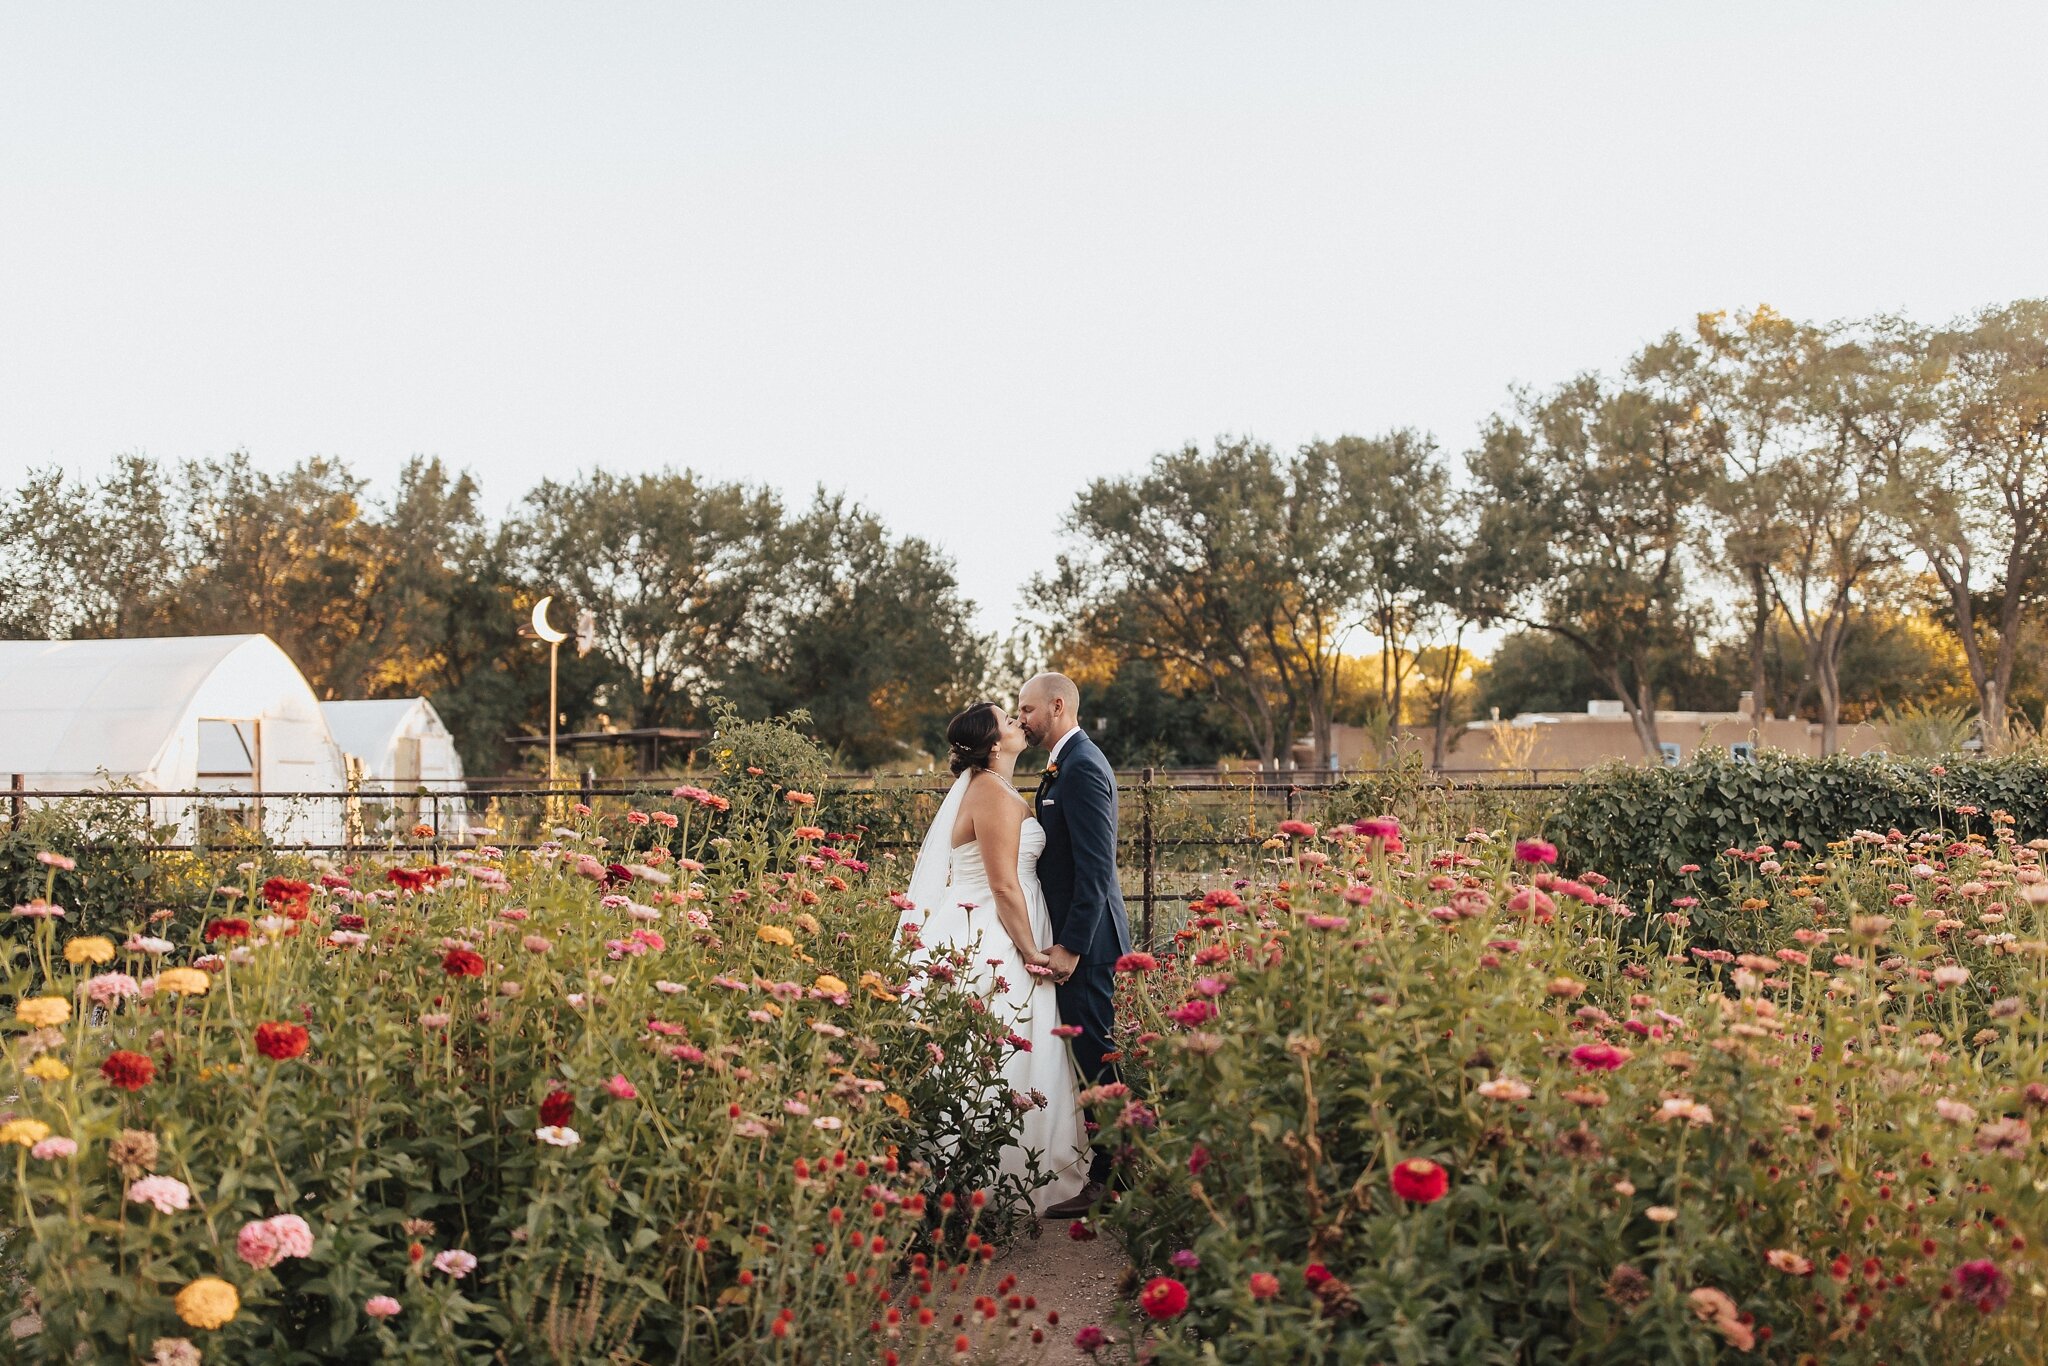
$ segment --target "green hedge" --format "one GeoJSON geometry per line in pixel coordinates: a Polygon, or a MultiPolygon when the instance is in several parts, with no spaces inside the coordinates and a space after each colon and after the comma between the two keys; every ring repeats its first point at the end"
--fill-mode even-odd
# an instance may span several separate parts
{"type": "Polygon", "coordinates": [[[1607,766],[1574,784],[1546,826],[1568,868],[1600,870],[1637,895],[1676,882],[1681,865],[1700,864],[1699,886],[1719,889],[1728,864],[1717,857],[1728,847],[1796,839],[1812,849],[1860,830],[1988,831],[1992,811],[2008,811],[2022,840],[2048,835],[2048,757],[2034,753],[1939,763],[1877,755],[1813,759],[1765,750],[1752,761],[1737,759],[1724,750],[1708,750],[1679,767],[1607,766]],[[1977,807],[1977,815],[1959,814],[1958,807],[1977,807]]]}

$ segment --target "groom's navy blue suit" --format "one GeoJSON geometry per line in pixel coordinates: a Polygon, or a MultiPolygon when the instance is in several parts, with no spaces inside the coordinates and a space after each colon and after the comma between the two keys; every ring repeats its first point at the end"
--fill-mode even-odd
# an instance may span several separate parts
{"type": "MultiPolygon", "coordinates": [[[[1083,1030],[1072,1042],[1077,1063],[1087,1086],[1117,1080],[1118,1068],[1104,1056],[1113,1051],[1115,962],[1132,947],[1118,873],[1116,784],[1113,769],[1085,732],[1076,731],[1060,751],[1052,772],[1041,781],[1034,798],[1034,812],[1045,832],[1046,844],[1038,865],[1055,943],[1077,955],[1081,962],[1068,981],[1056,987],[1061,1023],[1083,1030]]],[[[1090,1180],[1107,1181],[1112,1163],[1108,1149],[1098,1141],[1093,1147],[1090,1180]]]]}

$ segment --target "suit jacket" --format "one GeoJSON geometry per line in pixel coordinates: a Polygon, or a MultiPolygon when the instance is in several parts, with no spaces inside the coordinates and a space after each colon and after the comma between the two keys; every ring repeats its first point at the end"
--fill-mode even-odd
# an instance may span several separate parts
{"type": "Polygon", "coordinates": [[[1104,963],[1130,951],[1131,939],[1118,876],[1117,849],[1118,814],[1115,775],[1105,757],[1084,731],[1075,735],[1061,752],[1055,775],[1042,779],[1034,796],[1034,813],[1045,831],[1046,846],[1037,866],[1056,942],[1089,963],[1104,963]]]}

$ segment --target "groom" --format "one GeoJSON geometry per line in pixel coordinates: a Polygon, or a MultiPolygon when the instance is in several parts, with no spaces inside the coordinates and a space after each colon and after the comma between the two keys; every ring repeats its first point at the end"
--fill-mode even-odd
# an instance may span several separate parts
{"type": "MultiPolygon", "coordinates": [[[[1062,1023],[1082,1030],[1071,1044],[1085,1086],[1095,1086],[1119,1079],[1116,1064],[1105,1057],[1113,1051],[1115,964],[1132,946],[1118,877],[1116,781],[1108,761],[1075,720],[1080,700],[1076,685],[1063,675],[1045,672],[1028,681],[1018,697],[1018,718],[1027,741],[1051,753],[1035,797],[1034,811],[1047,839],[1038,867],[1055,941],[1048,951],[1062,1023]]],[[[1112,1162],[1098,1116],[1087,1183],[1080,1193],[1043,1211],[1047,1218],[1068,1219],[1085,1216],[1106,1197],[1112,1162]]]]}

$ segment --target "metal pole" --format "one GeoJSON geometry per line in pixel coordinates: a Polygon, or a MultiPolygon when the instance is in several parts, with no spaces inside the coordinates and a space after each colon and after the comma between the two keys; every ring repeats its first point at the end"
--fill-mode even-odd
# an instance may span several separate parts
{"type": "Polygon", "coordinates": [[[559,640],[550,643],[550,678],[548,724],[548,786],[551,793],[554,789],[557,773],[557,757],[556,753],[558,704],[557,689],[559,640]]]}
{"type": "Polygon", "coordinates": [[[25,792],[25,775],[21,773],[13,773],[10,780],[10,814],[9,823],[11,829],[19,829],[23,823],[25,815],[25,800],[22,794],[25,792]]]}

